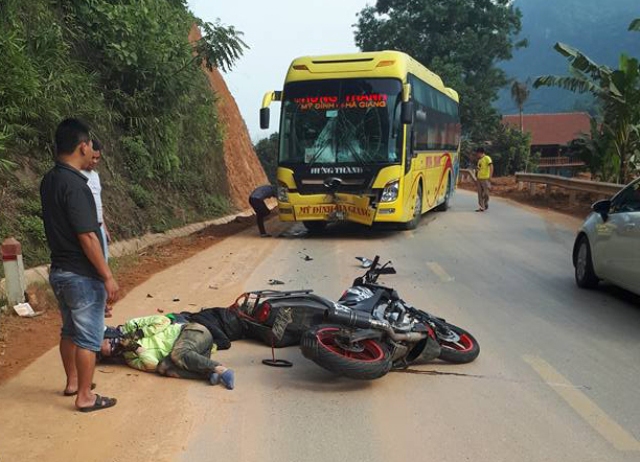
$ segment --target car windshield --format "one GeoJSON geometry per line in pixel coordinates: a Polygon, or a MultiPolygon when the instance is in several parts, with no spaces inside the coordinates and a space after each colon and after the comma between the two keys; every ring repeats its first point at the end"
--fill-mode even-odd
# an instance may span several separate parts
{"type": "Polygon", "coordinates": [[[349,79],[290,83],[285,86],[281,128],[280,163],[313,165],[318,164],[372,164],[400,162],[396,138],[400,127],[397,107],[401,99],[401,82],[394,79],[349,79]]]}

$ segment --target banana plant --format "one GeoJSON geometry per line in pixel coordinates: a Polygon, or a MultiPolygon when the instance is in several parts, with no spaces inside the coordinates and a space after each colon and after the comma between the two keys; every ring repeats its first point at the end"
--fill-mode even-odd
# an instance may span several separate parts
{"type": "MultiPolygon", "coordinates": [[[[629,182],[638,171],[638,165],[640,145],[640,64],[637,58],[630,57],[625,54],[620,55],[618,69],[613,69],[605,65],[597,64],[581,51],[562,43],[556,43],[554,49],[567,58],[570,65],[570,76],[555,76],[549,75],[538,77],[533,84],[534,88],[545,86],[559,87],[578,93],[589,92],[597,98],[602,108],[602,115],[600,136],[607,137],[612,143],[613,149],[594,154],[604,156],[611,155],[614,159],[603,159],[602,165],[616,165],[615,180],[621,183],[629,182]]],[[[630,24],[629,30],[640,31],[640,17],[630,24]]]]}

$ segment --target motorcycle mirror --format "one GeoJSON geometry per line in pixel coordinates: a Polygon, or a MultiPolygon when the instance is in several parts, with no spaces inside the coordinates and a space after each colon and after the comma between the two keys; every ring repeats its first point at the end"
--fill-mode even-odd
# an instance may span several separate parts
{"type": "Polygon", "coordinates": [[[370,268],[373,262],[367,258],[365,257],[354,257],[361,262],[361,267],[364,268],[370,268]]]}

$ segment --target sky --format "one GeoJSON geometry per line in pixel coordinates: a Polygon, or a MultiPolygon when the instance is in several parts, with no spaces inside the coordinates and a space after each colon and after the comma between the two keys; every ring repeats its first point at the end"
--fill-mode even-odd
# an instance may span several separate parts
{"type": "Polygon", "coordinates": [[[270,130],[261,130],[259,126],[259,111],[264,94],[268,91],[282,89],[287,69],[293,59],[300,56],[345,53],[359,51],[355,45],[353,25],[357,22],[356,14],[369,4],[373,4],[374,0],[276,0],[270,1],[248,0],[227,0],[223,2],[208,0],[188,0],[189,7],[195,15],[205,21],[214,22],[218,17],[224,25],[231,25],[244,33],[243,40],[249,47],[230,72],[221,73],[234,98],[247,125],[251,138],[254,143],[277,130],[279,117],[280,103],[272,103],[270,130]]]}

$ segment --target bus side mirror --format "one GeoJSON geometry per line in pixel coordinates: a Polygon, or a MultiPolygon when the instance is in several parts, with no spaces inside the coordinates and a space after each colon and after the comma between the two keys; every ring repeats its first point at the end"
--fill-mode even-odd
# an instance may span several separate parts
{"type": "Polygon", "coordinates": [[[401,102],[401,120],[402,124],[412,124],[413,122],[414,112],[413,101],[401,102]]]}
{"type": "Polygon", "coordinates": [[[267,129],[269,128],[270,118],[270,111],[269,107],[264,107],[260,109],[260,128],[263,129],[267,129]]]}

